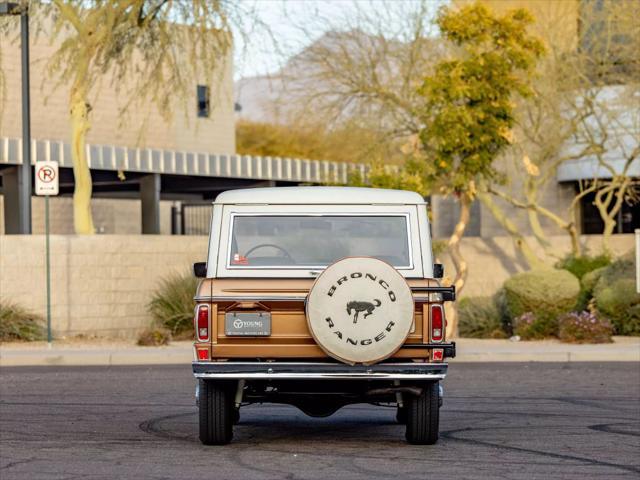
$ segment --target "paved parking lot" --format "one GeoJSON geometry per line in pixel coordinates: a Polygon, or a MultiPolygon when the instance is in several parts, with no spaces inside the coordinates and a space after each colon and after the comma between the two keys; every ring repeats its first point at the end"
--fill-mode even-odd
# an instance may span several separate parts
{"type": "Polygon", "coordinates": [[[260,405],[243,408],[232,445],[206,448],[197,441],[197,411],[193,401],[194,381],[187,366],[117,367],[39,367],[3,368],[0,373],[0,479],[130,479],[229,479],[448,478],[567,479],[640,477],[640,364],[630,363],[559,363],[453,364],[445,384],[445,403],[442,411],[440,443],[429,448],[404,444],[404,427],[395,424],[393,409],[364,405],[347,407],[328,419],[311,419],[290,406],[260,405]]]}

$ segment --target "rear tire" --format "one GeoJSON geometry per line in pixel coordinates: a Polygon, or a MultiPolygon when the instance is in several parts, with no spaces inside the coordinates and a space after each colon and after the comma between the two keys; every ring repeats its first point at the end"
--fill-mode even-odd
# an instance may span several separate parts
{"type": "Polygon", "coordinates": [[[433,382],[425,385],[421,395],[408,397],[406,404],[407,413],[406,434],[406,439],[410,444],[431,445],[437,442],[439,434],[439,387],[438,382],[433,382]]]}
{"type": "Polygon", "coordinates": [[[200,380],[199,395],[199,437],[201,442],[206,445],[221,445],[228,444],[231,440],[233,436],[234,405],[233,400],[233,391],[229,384],[222,382],[200,380]]]}

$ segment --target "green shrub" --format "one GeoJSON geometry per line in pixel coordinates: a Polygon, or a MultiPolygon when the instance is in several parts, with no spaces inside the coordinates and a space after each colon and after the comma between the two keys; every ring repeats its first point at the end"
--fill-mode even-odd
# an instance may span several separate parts
{"type": "Polygon", "coordinates": [[[196,292],[198,280],[190,274],[185,275],[177,274],[172,274],[161,280],[159,288],[154,293],[151,300],[148,305],[148,311],[150,312],[157,324],[169,330],[174,338],[190,338],[193,334],[193,326],[194,304],[193,298],[196,292]]]}
{"type": "Polygon", "coordinates": [[[599,313],[610,320],[614,327],[615,333],[622,335],[640,335],[640,294],[636,293],[635,272],[635,265],[633,257],[630,253],[615,261],[601,272],[593,290],[593,295],[595,307],[599,313]]]}
{"type": "Polygon", "coordinates": [[[593,291],[601,275],[607,267],[600,267],[587,273],[581,278],[580,283],[581,287],[579,296],[576,307],[577,311],[587,310],[590,302],[593,297],[593,291]]]}
{"type": "Polygon", "coordinates": [[[507,297],[505,289],[502,287],[494,294],[493,299],[499,314],[500,321],[502,330],[504,331],[506,336],[509,337],[513,335],[513,321],[508,308],[507,301],[507,297]]]}
{"type": "Polygon", "coordinates": [[[506,338],[507,336],[502,327],[501,320],[501,316],[493,297],[467,297],[460,300],[457,306],[459,319],[459,333],[461,337],[478,338],[506,338]]]}
{"type": "Polygon", "coordinates": [[[611,262],[611,257],[606,254],[602,254],[595,256],[583,255],[577,256],[570,254],[555,264],[556,268],[569,271],[579,279],[582,279],[584,275],[597,269],[608,266],[611,262]]]}
{"type": "Polygon", "coordinates": [[[44,333],[43,320],[41,316],[34,314],[17,305],[5,302],[0,302],[0,341],[14,341],[18,340],[27,341],[34,341],[44,339],[44,333]]]}
{"type": "Polygon", "coordinates": [[[513,321],[513,326],[514,334],[520,337],[524,340],[538,340],[557,336],[558,326],[558,321],[557,317],[545,315],[537,316],[531,312],[525,312],[525,313],[517,317],[513,321]]]}
{"type": "Polygon", "coordinates": [[[636,284],[635,279],[631,279],[621,278],[608,285],[599,287],[598,286],[595,298],[595,304],[598,311],[612,322],[615,328],[616,333],[622,335],[640,335],[640,296],[636,291],[636,284]]]}
{"type": "Polygon", "coordinates": [[[587,311],[571,312],[561,316],[558,321],[559,325],[559,331],[558,335],[559,339],[565,342],[576,343],[612,343],[611,336],[613,332],[613,328],[610,322],[605,318],[601,318],[598,314],[587,311]]]}
{"type": "Polygon", "coordinates": [[[580,290],[579,280],[572,274],[566,270],[542,269],[520,273],[507,280],[504,285],[506,308],[511,318],[520,320],[520,325],[515,321],[514,332],[524,338],[542,338],[546,336],[553,336],[557,334],[557,320],[559,316],[574,309],[580,290]],[[531,314],[532,318],[526,317],[527,323],[521,318],[525,314],[531,314]]]}
{"type": "Polygon", "coordinates": [[[498,314],[500,319],[500,325],[506,336],[509,337],[513,335],[513,320],[507,306],[507,293],[504,288],[505,287],[501,287],[493,296],[493,302],[498,310],[498,314]]]}
{"type": "Polygon", "coordinates": [[[157,346],[168,345],[171,339],[171,333],[168,329],[164,328],[149,328],[141,333],[138,338],[137,344],[141,346],[157,346]]]}

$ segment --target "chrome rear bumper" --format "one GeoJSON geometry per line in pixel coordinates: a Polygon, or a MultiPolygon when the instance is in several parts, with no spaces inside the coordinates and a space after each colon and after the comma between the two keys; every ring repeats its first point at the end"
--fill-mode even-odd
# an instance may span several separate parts
{"type": "Polygon", "coordinates": [[[223,362],[193,362],[193,373],[196,378],[205,379],[242,379],[273,380],[407,380],[441,380],[446,377],[448,363],[419,363],[415,362],[393,363],[383,363],[367,366],[325,362],[245,362],[225,361],[223,362]]]}

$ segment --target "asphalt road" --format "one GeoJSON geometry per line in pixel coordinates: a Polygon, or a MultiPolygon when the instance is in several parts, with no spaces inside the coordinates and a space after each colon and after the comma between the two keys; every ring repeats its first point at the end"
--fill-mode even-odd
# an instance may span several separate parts
{"type": "Polygon", "coordinates": [[[193,398],[194,381],[187,366],[75,368],[4,368],[0,373],[0,479],[25,479],[284,479],[396,478],[401,479],[485,478],[528,479],[640,478],[640,365],[636,363],[568,364],[452,364],[445,386],[445,400],[441,415],[441,440],[432,447],[411,446],[404,443],[404,427],[395,424],[393,409],[363,405],[344,408],[332,417],[313,420],[292,407],[267,405],[244,407],[231,446],[205,448],[197,441],[197,416],[193,398]]]}

